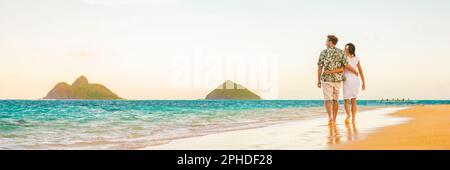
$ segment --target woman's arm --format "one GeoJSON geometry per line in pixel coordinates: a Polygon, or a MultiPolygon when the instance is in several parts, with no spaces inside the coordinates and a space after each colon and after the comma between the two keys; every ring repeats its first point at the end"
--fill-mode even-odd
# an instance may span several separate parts
{"type": "Polygon", "coordinates": [[[360,62],[359,62],[357,66],[358,66],[359,75],[360,73],[361,77],[360,75],[362,82],[362,90],[365,90],[365,79],[362,68],[360,62]]]}

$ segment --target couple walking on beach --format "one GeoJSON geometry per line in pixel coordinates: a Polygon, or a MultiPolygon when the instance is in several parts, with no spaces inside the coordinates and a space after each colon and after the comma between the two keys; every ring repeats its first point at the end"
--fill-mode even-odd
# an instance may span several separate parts
{"type": "Polygon", "coordinates": [[[339,106],[338,100],[342,85],[343,87],[344,106],[347,116],[344,123],[350,123],[350,118],[352,119],[352,123],[355,123],[355,118],[357,110],[357,100],[360,84],[359,78],[361,78],[362,84],[362,90],[365,90],[365,81],[359,58],[355,54],[355,45],[351,43],[346,44],[344,50],[337,48],[338,38],[333,35],[328,35],[326,42],[327,49],[323,50],[320,54],[318,65],[318,81],[317,86],[323,90],[325,108],[328,114],[329,120],[329,125],[335,124],[339,106]]]}

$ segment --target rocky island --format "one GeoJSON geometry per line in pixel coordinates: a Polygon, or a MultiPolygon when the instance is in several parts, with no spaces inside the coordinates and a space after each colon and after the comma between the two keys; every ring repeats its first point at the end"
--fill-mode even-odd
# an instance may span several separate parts
{"type": "Polygon", "coordinates": [[[210,100],[258,100],[262,98],[246,88],[236,83],[229,80],[227,80],[222,84],[208,94],[205,99],[210,100]]]}
{"type": "Polygon", "coordinates": [[[65,82],[61,82],[55,85],[55,87],[48,92],[44,99],[82,99],[101,100],[122,99],[117,95],[103,85],[94,83],[89,83],[88,78],[81,76],[75,80],[71,85],[65,82]]]}

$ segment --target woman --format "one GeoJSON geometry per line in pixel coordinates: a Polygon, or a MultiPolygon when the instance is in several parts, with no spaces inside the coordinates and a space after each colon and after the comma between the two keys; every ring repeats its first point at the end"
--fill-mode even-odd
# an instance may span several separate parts
{"type": "Polygon", "coordinates": [[[329,70],[325,71],[328,73],[333,73],[340,72],[344,71],[345,80],[343,84],[344,105],[347,116],[345,122],[346,123],[350,123],[350,118],[352,118],[352,122],[355,123],[355,118],[357,110],[357,100],[359,89],[360,84],[359,77],[361,78],[362,84],[362,90],[365,90],[365,81],[363,71],[360,63],[360,59],[356,56],[355,51],[356,49],[354,44],[348,43],[345,47],[344,52],[350,66],[354,68],[358,67],[358,73],[354,73],[346,69],[342,68],[334,70],[329,71],[329,70]],[[350,107],[350,101],[351,103],[351,110],[350,107]]]}

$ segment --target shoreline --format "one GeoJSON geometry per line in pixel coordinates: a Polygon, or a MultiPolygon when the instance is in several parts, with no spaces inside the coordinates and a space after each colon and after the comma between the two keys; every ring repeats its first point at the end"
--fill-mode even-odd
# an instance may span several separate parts
{"type": "Polygon", "coordinates": [[[330,148],[331,149],[356,150],[450,150],[450,105],[426,105],[424,106],[417,106],[397,112],[391,114],[390,116],[408,118],[412,119],[406,123],[382,128],[376,131],[375,133],[368,135],[366,139],[345,144],[330,148]]]}
{"type": "Polygon", "coordinates": [[[309,120],[295,120],[288,122],[263,127],[231,131],[222,132],[200,136],[186,138],[176,139],[164,144],[147,146],[140,149],[147,150],[158,150],[173,149],[190,150],[194,149],[207,150],[213,150],[248,149],[252,150],[259,149],[288,149],[286,150],[301,149],[309,150],[314,149],[328,149],[330,145],[334,145],[364,137],[367,133],[383,127],[402,123],[409,119],[392,117],[387,115],[393,112],[405,109],[407,107],[381,107],[381,108],[362,111],[360,116],[360,120],[367,123],[351,127],[346,126],[343,122],[345,118],[345,114],[341,113],[338,118],[338,122],[336,126],[328,126],[326,115],[322,117],[309,120]],[[348,132],[354,130],[358,132],[353,136],[349,136],[348,132]]]}

